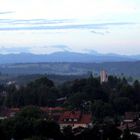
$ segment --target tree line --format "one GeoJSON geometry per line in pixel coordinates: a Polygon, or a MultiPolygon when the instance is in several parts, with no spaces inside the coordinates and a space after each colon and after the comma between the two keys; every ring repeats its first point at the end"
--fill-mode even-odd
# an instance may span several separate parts
{"type": "Polygon", "coordinates": [[[59,126],[56,122],[49,121],[46,115],[45,117],[42,111],[37,107],[29,106],[31,107],[26,107],[21,110],[20,112],[15,115],[15,117],[3,120],[0,121],[0,139],[3,140],[46,140],[50,139],[55,140],[101,140],[137,140],[137,138],[135,135],[131,134],[128,128],[126,128],[124,132],[122,132],[118,129],[117,129],[115,125],[111,124],[106,124],[102,125],[96,124],[91,129],[87,128],[82,131],[81,130],[79,134],[77,130],[82,128],[77,128],[73,130],[70,126],[65,127],[61,130],[59,126]],[[122,136],[122,137],[119,136],[123,135],[122,136]]]}
{"type": "Polygon", "coordinates": [[[129,111],[140,111],[140,82],[137,80],[130,84],[124,77],[122,78],[115,77],[113,76],[109,76],[108,81],[109,82],[101,84],[100,81],[99,77],[94,77],[90,74],[89,78],[78,79],[61,84],[56,86],[53,82],[46,77],[43,77],[29,83],[25,86],[21,86],[18,90],[15,85],[5,86],[7,85],[0,85],[0,106],[3,107],[22,107],[30,105],[41,106],[46,106],[50,107],[61,106],[71,109],[75,109],[88,112],[92,112],[95,117],[99,119],[102,119],[107,116],[112,117],[125,114],[124,113],[124,112],[129,111]],[[66,100],[62,103],[57,102],[57,99],[61,98],[66,96],[66,100]],[[1,94],[4,90],[6,95],[1,94]]]}

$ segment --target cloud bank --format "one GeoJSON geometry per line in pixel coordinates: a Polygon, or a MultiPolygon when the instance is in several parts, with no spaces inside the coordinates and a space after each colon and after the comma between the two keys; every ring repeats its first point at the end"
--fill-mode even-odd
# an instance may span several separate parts
{"type": "MultiPolygon", "coordinates": [[[[110,27],[111,26],[121,26],[130,25],[134,25],[137,23],[129,22],[119,22],[101,23],[94,23],[96,24],[91,23],[87,23],[77,22],[72,19],[64,19],[56,20],[38,19],[22,20],[6,19],[0,19],[0,31],[4,31],[19,30],[57,30],[78,29],[106,29],[110,27]]],[[[103,33],[96,32],[96,33],[102,34],[103,33]]],[[[95,31],[93,32],[94,33],[95,33],[95,31]]]]}

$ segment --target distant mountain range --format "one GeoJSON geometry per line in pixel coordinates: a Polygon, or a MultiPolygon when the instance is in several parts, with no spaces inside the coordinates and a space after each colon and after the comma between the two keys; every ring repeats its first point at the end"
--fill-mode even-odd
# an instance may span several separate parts
{"type": "Polygon", "coordinates": [[[0,74],[20,75],[33,74],[48,74],[69,75],[77,75],[86,74],[90,72],[99,74],[100,70],[104,69],[108,71],[109,74],[117,75],[121,75],[122,73],[127,76],[131,76],[135,77],[140,78],[140,55],[130,56],[121,55],[113,54],[101,54],[96,52],[82,53],[69,52],[65,51],[66,52],[58,52],[50,54],[42,55],[43,54],[38,55],[29,53],[9,54],[4,55],[0,54],[0,74]]]}
{"type": "Polygon", "coordinates": [[[83,53],[69,52],[65,51],[63,52],[58,52],[50,54],[41,54],[37,55],[37,54],[28,53],[10,54],[0,54],[0,64],[4,64],[21,63],[31,63],[48,62],[81,62],[86,63],[86,62],[90,63],[94,62],[98,63],[105,62],[115,62],[132,61],[138,61],[140,60],[140,56],[129,56],[113,54],[100,54],[95,52],[93,53],[83,53]]]}
{"type": "Polygon", "coordinates": [[[10,54],[0,54],[0,64],[4,64],[21,63],[31,63],[48,62],[78,62],[89,63],[96,62],[94,63],[109,62],[117,62],[130,61],[128,62],[139,61],[140,59],[140,55],[134,55],[130,56],[114,54],[102,54],[94,52],[88,53],[80,53],[64,51],[65,52],[58,52],[50,54],[36,54],[28,53],[10,54]]]}

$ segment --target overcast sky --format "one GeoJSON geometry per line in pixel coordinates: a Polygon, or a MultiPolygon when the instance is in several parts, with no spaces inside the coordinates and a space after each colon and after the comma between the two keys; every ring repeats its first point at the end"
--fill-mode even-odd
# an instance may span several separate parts
{"type": "Polygon", "coordinates": [[[66,51],[85,52],[89,52],[94,50],[101,53],[105,53],[132,54],[140,54],[140,0],[0,0],[0,52],[3,53],[31,52],[36,53],[51,53],[57,51],[66,51]]]}

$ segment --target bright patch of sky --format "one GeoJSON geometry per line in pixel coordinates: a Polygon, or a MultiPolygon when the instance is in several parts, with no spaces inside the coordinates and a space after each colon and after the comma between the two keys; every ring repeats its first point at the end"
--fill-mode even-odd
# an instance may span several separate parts
{"type": "Polygon", "coordinates": [[[140,32],[140,0],[21,0],[0,0],[0,52],[3,53],[31,52],[36,53],[51,53],[57,51],[68,51],[85,52],[93,50],[103,53],[133,54],[140,54],[140,38],[139,40],[140,32]]]}

